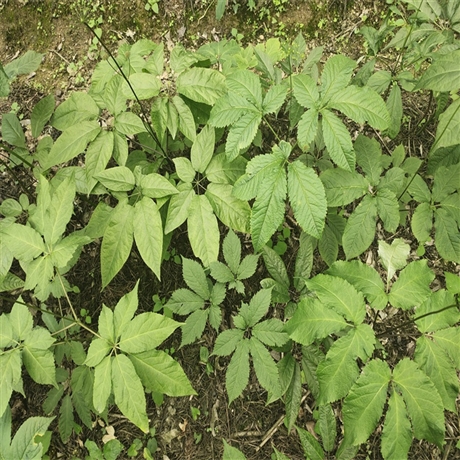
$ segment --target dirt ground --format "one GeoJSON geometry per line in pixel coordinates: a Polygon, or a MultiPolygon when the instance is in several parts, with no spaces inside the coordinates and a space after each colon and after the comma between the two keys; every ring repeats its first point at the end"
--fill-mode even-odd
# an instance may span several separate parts
{"type": "MultiPolygon", "coordinates": [[[[255,43],[272,37],[293,38],[302,31],[310,48],[324,44],[326,53],[343,53],[357,60],[364,55],[363,40],[356,32],[357,26],[378,24],[386,7],[384,0],[294,0],[279,3],[285,7],[277,9],[271,1],[259,0],[260,7],[267,6],[269,13],[261,18],[242,6],[236,14],[226,14],[221,22],[216,21],[213,2],[209,0],[163,0],[159,2],[160,11],[157,15],[145,9],[146,0],[0,0],[0,62],[5,64],[29,49],[44,53],[43,63],[34,74],[18,78],[13,84],[9,98],[0,102],[0,114],[16,108],[26,121],[32,108],[43,95],[53,93],[59,102],[66,99],[71,91],[83,88],[89,83],[91,71],[104,52],[82,22],[82,18],[102,30],[102,38],[113,51],[124,41],[132,42],[144,37],[158,41],[182,43],[189,48],[195,48],[210,40],[237,37],[243,43],[255,43]]],[[[212,359],[208,368],[199,359],[200,346],[211,349],[216,333],[208,328],[200,343],[179,349],[180,333],[175,334],[164,344],[165,348],[175,350],[174,357],[180,362],[198,395],[188,398],[167,398],[158,407],[147,394],[148,414],[156,431],[155,438],[158,444],[156,460],[200,460],[221,459],[223,450],[222,439],[243,451],[248,460],[268,460],[275,447],[293,460],[305,459],[296,433],[288,433],[283,423],[284,405],[281,401],[265,406],[266,395],[253,374],[244,393],[228,407],[225,386],[226,359],[212,359]]],[[[146,310],[151,308],[153,294],[168,299],[173,290],[183,286],[180,266],[168,261],[166,281],[159,284],[147,270],[139,272],[139,261],[134,253],[111,285],[101,293],[99,269],[99,247],[95,244],[85,251],[84,271],[74,271],[72,276],[82,292],[71,297],[78,309],[85,308],[97,319],[102,303],[112,306],[141,278],[140,305],[146,310]]],[[[50,428],[55,430],[49,453],[51,459],[85,458],[84,441],[90,438],[100,445],[109,425],[115,429],[115,436],[128,448],[137,437],[145,444],[146,436],[132,424],[126,421],[113,406],[108,415],[108,423],[95,419],[92,431],[84,427],[65,444],[60,441],[55,420],[50,428]]],[[[48,389],[29,381],[24,385],[28,398],[15,397],[13,411],[15,427],[29,416],[43,415],[42,406],[48,389]]],[[[304,387],[304,399],[297,423],[314,434],[313,401],[304,387]]],[[[427,444],[414,442],[410,458],[424,460],[441,459],[440,453],[427,444]]],[[[355,458],[376,460],[381,458],[379,438],[376,434],[355,458]]],[[[4,184],[0,188],[2,195],[14,196],[17,192],[4,184]]],[[[413,150],[420,148],[406,133],[401,134],[413,150]]],[[[411,109],[417,115],[423,111],[415,104],[411,109]]],[[[182,255],[187,256],[188,246],[184,244],[182,255]]],[[[230,5],[247,2],[229,0],[230,5]]],[[[430,264],[436,265],[436,254],[430,264]]],[[[141,451],[134,458],[143,458],[141,451]]]]}

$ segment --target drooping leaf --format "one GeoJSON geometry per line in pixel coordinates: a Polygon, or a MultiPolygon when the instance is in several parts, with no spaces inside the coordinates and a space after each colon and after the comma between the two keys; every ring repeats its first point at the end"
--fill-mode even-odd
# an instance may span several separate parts
{"type": "Polygon", "coordinates": [[[154,392],[176,397],[196,394],[183,370],[177,361],[171,356],[164,351],[156,350],[149,350],[143,353],[131,354],[129,357],[145,388],[154,392]]]}
{"type": "Polygon", "coordinates": [[[399,458],[406,458],[412,442],[412,433],[411,424],[407,414],[406,406],[403,399],[398,392],[393,391],[388,402],[388,408],[382,432],[381,451],[384,459],[399,458]]]}
{"type": "Polygon", "coordinates": [[[122,354],[118,354],[113,358],[112,365],[112,376],[113,392],[116,404],[124,415],[145,433],[149,431],[149,423],[146,412],[146,403],[143,386],[138,376],[132,363],[129,358],[122,354]]]}
{"type": "Polygon", "coordinates": [[[375,199],[367,194],[348,219],[342,239],[343,246],[347,259],[350,259],[358,256],[364,252],[371,244],[374,239],[375,233],[375,228],[377,212],[377,207],[375,199]]]}
{"type": "Polygon", "coordinates": [[[279,255],[271,248],[266,245],[263,249],[263,258],[266,268],[273,279],[287,289],[289,289],[290,285],[290,279],[283,261],[279,255]]]}
{"type": "Polygon", "coordinates": [[[408,412],[412,422],[414,436],[418,439],[424,439],[437,445],[441,448],[444,440],[444,423],[443,402],[436,388],[427,375],[422,372],[414,362],[407,358],[398,362],[393,372],[393,379],[396,385],[400,388],[407,407],[408,412]]]}
{"type": "Polygon", "coordinates": [[[355,446],[366,442],[369,437],[375,429],[382,414],[387,395],[387,388],[391,378],[391,373],[387,363],[378,359],[374,359],[365,366],[360,376],[351,389],[344,401],[343,410],[343,419],[345,435],[345,442],[355,446]]]}

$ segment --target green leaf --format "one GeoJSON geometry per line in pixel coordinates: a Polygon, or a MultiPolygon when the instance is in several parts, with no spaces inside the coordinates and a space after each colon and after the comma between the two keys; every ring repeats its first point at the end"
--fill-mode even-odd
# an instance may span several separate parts
{"type": "Polygon", "coordinates": [[[287,289],[289,289],[290,285],[290,280],[285,266],[283,261],[279,255],[274,250],[267,246],[263,247],[263,257],[265,265],[269,273],[274,280],[279,283],[287,289]]]}
{"type": "Polygon", "coordinates": [[[18,298],[19,301],[14,304],[9,315],[9,321],[12,329],[13,337],[15,341],[20,341],[25,339],[30,333],[32,331],[33,323],[32,315],[26,305],[22,304],[22,298],[18,298]]]}
{"type": "Polygon", "coordinates": [[[214,345],[213,354],[219,356],[226,356],[230,355],[234,351],[237,346],[243,339],[244,335],[244,331],[239,329],[227,329],[220,333],[216,340],[214,345]]]}
{"type": "Polygon", "coordinates": [[[111,131],[106,131],[102,130],[98,135],[88,146],[85,157],[85,171],[88,184],[88,192],[92,192],[91,191],[98,181],[93,177],[104,171],[110,159],[111,159],[114,148],[114,133],[111,131]]]}
{"type": "MultiPolygon", "coordinates": [[[[100,110],[93,98],[86,92],[73,92],[69,98],[57,107],[51,119],[51,125],[61,131],[65,131],[69,128],[75,125],[80,125],[86,121],[92,121],[98,118],[100,110]]],[[[72,131],[78,134],[78,128],[72,131]]]]}
{"type": "Polygon", "coordinates": [[[242,116],[234,123],[230,129],[227,139],[225,151],[227,159],[231,161],[237,158],[241,150],[250,146],[256,135],[261,119],[261,114],[258,112],[249,111],[242,116]]]}
{"type": "Polygon", "coordinates": [[[71,126],[62,133],[53,145],[48,155],[41,162],[42,169],[48,169],[55,165],[69,161],[85,150],[89,142],[93,141],[100,132],[102,130],[96,121],[83,121],[71,126]]]}
{"type": "Polygon", "coordinates": [[[347,259],[350,259],[358,256],[364,252],[373,242],[375,234],[375,228],[377,212],[376,200],[367,194],[356,208],[348,219],[342,239],[343,248],[347,259]]]}
{"type": "Polygon", "coordinates": [[[114,312],[113,320],[114,328],[114,337],[118,338],[132,319],[136,310],[138,306],[138,291],[139,281],[137,281],[135,286],[130,292],[126,294],[120,299],[115,307],[114,312]]]}
{"type": "Polygon", "coordinates": [[[106,409],[108,399],[112,391],[112,357],[107,356],[95,367],[94,374],[93,397],[93,405],[96,412],[101,413],[106,409]]]}
{"type": "Polygon", "coordinates": [[[432,147],[432,153],[440,149],[458,145],[460,142],[460,100],[457,99],[440,115],[436,133],[435,141],[432,147]]]}
{"type": "Polygon", "coordinates": [[[158,346],[176,330],[181,324],[165,316],[151,312],[139,314],[125,326],[118,344],[121,350],[127,353],[140,353],[154,348],[158,346]]]}
{"type": "Polygon", "coordinates": [[[115,119],[114,128],[120,133],[126,135],[132,135],[147,131],[141,118],[137,115],[132,112],[121,112],[115,119]]]}
{"type": "Polygon", "coordinates": [[[434,341],[447,353],[450,358],[454,363],[456,368],[460,368],[460,328],[456,327],[452,327],[437,331],[433,335],[434,341]]]}
{"type": "Polygon", "coordinates": [[[320,178],[324,186],[328,207],[344,206],[361,197],[367,192],[369,184],[363,176],[353,171],[349,171],[338,168],[329,168],[321,174],[320,178]]]}
{"type": "Polygon", "coordinates": [[[142,195],[152,198],[162,198],[179,193],[175,186],[168,180],[163,176],[159,174],[155,173],[150,173],[152,174],[142,175],[139,185],[140,185],[142,195]]]}
{"type": "Polygon", "coordinates": [[[170,299],[165,306],[170,309],[175,313],[181,315],[186,315],[196,310],[203,308],[205,304],[205,300],[200,296],[193,292],[187,289],[179,289],[174,291],[170,299]]]}
{"type": "Polygon", "coordinates": [[[245,98],[234,93],[228,93],[228,94],[218,99],[211,111],[209,122],[210,125],[218,128],[221,127],[228,126],[236,122],[245,112],[249,111],[259,113],[251,103],[245,98]]]}
{"type": "Polygon", "coordinates": [[[113,392],[116,404],[124,415],[145,433],[149,431],[149,423],[146,412],[146,404],[143,386],[139,378],[131,361],[124,354],[118,354],[113,358],[112,367],[112,372],[113,392]]]}
{"type": "MultiPolygon", "coordinates": [[[[123,94],[122,89],[124,86],[124,80],[122,76],[116,73],[109,81],[106,85],[102,96],[105,103],[108,111],[114,116],[118,116],[121,112],[126,111],[126,96],[123,94]]],[[[94,79],[94,73],[93,76],[94,79]]]]}
{"type": "Polygon", "coordinates": [[[241,394],[248,383],[249,377],[249,342],[246,338],[239,342],[227,368],[226,375],[226,387],[229,400],[229,404],[241,394]]]}
{"type": "Polygon", "coordinates": [[[124,96],[129,99],[136,99],[136,95],[139,100],[150,99],[158,95],[161,88],[161,80],[155,75],[144,72],[130,74],[129,78],[130,87],[124,79],[121,87],[121,91],[124,96]]]}
{"type": "Polygon", "coordinates": [[[445,54],[433,54],[433,62],[423,74],[417,84],[415,89],[429,89],[433,91],[447,92],[453,90],[457,90],[459,87],[460,71],[460,50],[456,50],[445,54]]]}
{"type": "Polygon", "coordinates": [[[193,343],[196,339],[202,336],[209,315],[210,309],[204,310],[198,310],[194,311],[191,315],[189,315],[182,327],[182,334],[181,347],[185,345],[193,343]]]}
{"type": "Polygon", "coordinates": [[[262,108],[264,115],[277,112],[280,109],[286,98],[287,93],[288,89],[287,86],[282,85],[278,84],[271,87],[266,94],[263,101],[262,108]]]}
{"type": "Polygon", "coordinates": [[[42,350],[46,350],[52,346],[56,339],[52,337],[50,332],[46,329],[39,326],[36,326],[25,336],[24,341],[24,345],[31,348],[42,350]]]}
{"type": "Polygon", "coordinates": [[[317,296],[324,305],[332,309],[357,325],[361,323],[365,317],[366,311],[364,300],[362,293],[358,291],[346,280],[328,275],[322,275],[320,274],[306,282],[308,289],[315,292],[317,296]]]}
{"type": "Polygon", "coordinates": [[[15,113],[9,112],[11,113],[4,113],[2,117],[2,134],[3,140],[12,145],[17,147],[26,148],[25,136],[22,128],[18,118],[15,113]]]}
{"type": "Polygon", "coordinates": [[[349,171],[353,171],[355,167],[355,155],[350,134],[345,126],[339,118],[329,110],[324,109],[321,111],[322,119],[322,128],[324,140],[328,153],[335,164],[341,168],[349,171]]]}
{"type": "Polygon", "coordinates": [[[45,435],[48,428],[54,417],[49,418],[41,417],[29,417],[18,429],[11,443],[11,457],[7,458],[16,459],[29,459],[42,458],[43,448],[43,444],[37,441],[37,437],[45,435]]]}
{"type": "Polygon", "coordinates": [[[358,123],[363,124],[367,122],[374,128],[382,131],[388,128],[390,123],[390,117],[385,103],[381,97],[373,90],[367,86],[361,87],[350,85],[344,89],[333,94],[327,105],[329,107],[340,111],[353,120],[358,123]]]}
{"type": "Polygon", "coordinates": [[[207,278],[203,268],[199,263],[193,260],[182,257],[182,272],[184,280],[188,286],[190,288],[194,291],[203,299],[208,300],[210,297],[210,292],[207,278]]]}
{"type": "Polygon", "coordinates": [[[110,344],[115,343],[114,328],[114,318],[113,311],[109,308],[103,305],[98,321],[98,331],[100,336],[104,339],[110,344]]]}
{"type": "Polygon", "coordinates": [[[426,260],[419,260],[411,263],[401,272],[398,279],[393,285],[389,296],[389,300],[392,305],[397,308],[401,308],[406,310],[421,304],[431,293],[430,287],[430,283],[434,280],[435,276],[428,266],[426,260]]]}
{"type": "Polygon", "coordinates": [[[323,231],[327,208],[326,198],[324,188],[322,183],[312,168],[307,168],[304,164],[299,161],[294,161],[288,165],[288,187],[289,199],[294,211],[294,216],[304,231],[316,238],[320,238],[322,231],[323,231]]]}
{"type": "Polygon", "coordinates": [[[213,278],[221,283],[227,283],[233,281],[235,277],[229,267],[219,261],[215,261],[210,264],[210,273],[213,278]]]}
{"type": "Polygon", "coordinates": [[[337,427],[335,415],[333,410],[330,404],[325,405],[320,405],[318,409],[319,414],[318,417],[317,426],[319,433],[321,436],[323,446],[325,451],[330,452],[334,449],[335,441],[337,434],[337,427]]]}
{"type": "Polygon", "coordinates": [[[294,280],[294,286],[299,292],[303,289],[305,284],[305,280],[310,277],[311,271],[313,264],[313,254],[315,239],[303,232],[301,232],[299,240],[299,247],[295,263],[294,280]]]}
{"type": "Polygon", "coordinates": [[[417,173],[413,178],[411,182],[408,187],[408,191],[411,196],[417,201],[421,203],[431,203],[431,193],[424,179],[417,173]]]}
{"type": "Polygon", "coordinates": [[[287,343],[289,338],[287,334],[284,330],[284,325],[279,319],[275,318],[271,318],[261,322],[255,325],[252,330],[253,336],[259,340],[265,345],[274,347],[281,346],[287,343]]]}
{"type": "Polygon", "coordinates": [[[335,235],[331,228],[327,224],[324,229],[320,239],[318,243],[318,247],[321,257],[326,263],[330,267],[337,259],[339,247],[339,244],[335,235]]]}
{"type": "Polygon", "coordinates": [[[460,276],[448,272],[444,272],[445,282],[446,280],[446,286],[448,291],[453,294],[459,294],[460,292],[460,276]]]}
{"type": "Polygon", "coordinates": [[[136,203],[134,210],[134,240],[143,260],[154,273],[160,279],[163,248],[163,229],[161,216],[156,204],[150,198],[144,197],[136,203]]]}
{"type": "Polygon", "coordinates": [[[286,392],[285,400],[286,412],[286,422],[288,433],[290,433],[296,421],[299,414],[301,404],[302,390],[302,385],[301,372],[300,367],[298,363],[294,363],[293,375],[286,392]]]}
{"type": "Polygon", "coordinates": [[[3,66],[0,63],[0,97],[8,97],[10,90],[9,79],[4,70],[3,66]]]}
{"type": "Polygon", "coordinates": [[[223,460],[246,460],[246,458],[243,453],[236,448],[235,448],[231,446],[224,440],[223,439],[224,447],[223,460]]]}
{"type": "Polygon", "coordinates": [[[437,250],[442,257],[447,260],[451,260],[457,263],[460,263],[460,235],[456,221],[451,217],[445,209],[440,208],[435,211],[435,223],[434,223],[436,234],[435,242],[437,250]]]}
{"type": "Polygon", "coordinates": [[[262,387],[266,389],[271,394],[274,399],[281,397],[281,389],[279,379],[278,369],[274,361],[269,352],[261,342],[253,336],[251,337],[249,346],[256,375],[258,380],[262,387]]]}
{"type": "Polygon", "coordinates": [[[177,91],[181,94],[194,101],[210,105],[214,105],[217,99],[223,95],[226,87],[224,75],[216,70],[196,67],[182,72],[177,78],[176,83],[177,91]]]}
{"type": "Polygon", "coordinates": [[[349,391],[359,374],[359,370],[356,361],[357,356],[364,362],[370,357],[374,349],[375,337],[373,330],[366,324],[361,324],[357,327],[352,329],[334,343],[329,350],[325,359],[318,364],[317,375],[319,381],[320,389],[319,403],[322,404],[335,401],[345,396],[349,391]]]}
{"type": "Polygon", "coordinates": [[[245,307],[240,308],[240,314],[244,319],[247,327],[252,327],[256,325],[260,320],[267,312],[269,308],[271,300],[271,289],[261,289],[252,297],[249,304],[245,304],[245,307]]]}
{"type": "Polygon", "coordinates": [[[387,189],[382,189],[377,192],[376,199],[377,209],[379,216],[383,222],[385,230],[390,233],[394,233],[399,225],[400,219],[399,205],[398,200],[395,194],[391,191],[387,189]]]}
{"type": "Polygon", "coordinates": [[[358,445],[366,442],[376,427],[382,414],[387,395],[387,390],[391,377],[390,369],[387,363],[378,359],[374,359],[365,366],[360,376],[351,389],[344,401],[343,408],[343,419],[345,435],[345,442],[352,445],[358,445]]]}
{"type": "Polygon", "coordinates": [[[388,408],[382,432],[381,451],[384,459],[399,458],[406,458],[412,442],[412,433],[411,424],[407,414],[406,407],[403,399],[398,392],[393,391],[388,402],[388,408]]]}
{"type": "Polygon", "coordinates": [[[410,246],[401,239],[397,238],[392,241],[391,245],[381,240],[378,242],[379,246],[378,252],[383,266],[387,271],[387,280],[392,279],[397,270],[404,268],[407,264],[407,259],[409,256],[410,250],[410,246]]]}
{"type": "Polygon", "coordinates": [[[309,75],[305,74],[299,74],[292,77],[294,95],[299,104],[307,108],[311,108],[315,107],[319,99],[319,92],[316,83],[309,75]]]}
{"type": "Polygon", "coordinates": [[[188,234],[191,246],[195,256],[201,259],[204,266],[209,266],[210,263],[218,259],[220,236],[217,221],[212,208],[206,196],[202,195],[194,195],[189,210],[188,223],[188,234]]]}
{"type": "Polygon", "coordinates": [[[125,166],[118,166],[105,170],[94,176],[94,178],[100,182],[111,191],[129,191],[133,189],[135,185],[135,179],[133,174],[130,169],[125,166]]]}
{"type": "Polygon", "coordinates": [[[189,214],[189,210],[192,200],[195,195],[195,193],[191,187],[183,190],[180,190],[178,194],[172,196],[169,202],[167,216],[164,231],[166,235],[184,223],[187,218],[189,214]]]}
{"type": "Polygon", "coordinates": [[[23,349],[22,356],[24,364],[28,372],[34,381],[41,384],[49,384],[57,386],[55,376],[55,370],[54,356],[52,352],[48,350],[43,350],[32,348],[25,346],[23,349]]]}
{"type": "Polygon", "coordinates": [[[309,109],[301,117],[297,126],[298,134],[298,141],[301,148],[305,150],[309,150],[308,149],[315,138],[317,133],[318,127],[318,113],[316,109],[309,109]]]}
{"type": "Polygon", "coordinates": [[[0,317],[0,348],[8,348],[13,340],[13,330],[9,319],[9,315],[3,314],[0,317]]]}
{"type": "Polygon", "coordinates": [[[260,251],[282,222],[285,210],[285,203],[287,188],[286,174],[284,168],[280,167],[277,172],[272,181],[266,183],[259,192],[256,200],[253,206],[251,220],[251,231],[253,244],[256,251],[260,251]]]}
{"type": "Polygon", "coordinates": [[[34,72],[38,68],[42,61],[44,55],[36,52],[32,50],[28,50],[27,52],[12,61],[4,66],[4,70],[10,80],[18,75],[27,74],[34,72]]]}
{"type": "Polygon", "coordinates": [[[398,362],[393,372],[393,378],[394,382],[400,389],[407,406],[407,410],[412,422],[414,436],[419,440],[424,439],[435,444],[441,449],[444,441],[444,431],[445,427],[444,423],[443,402],[435,386],[424,372],[421,371],[414,362],[407,358],[405,358],[398,362]]]}
{"type": "Polygon", "coordinates": [[[457,308],[454,307],[455,303],[455,299],[452,293],[443,289],[441,289],[433,293],[416,309],[416,316],[418,317],[423,316],[415,322],[420,331],[425,333],[442,329],[452,326],[460,320],[460,313],[457,308]]]}
{"type": "Polygon", "coordinates": [[[251,209],[249,205],[246,201],[241,200],[233,195],[233,186],[226,184],[222,184],[210,183],[207,188],[205,195],[208,199],[212,207],[214,212],[221,222],[230,228],[246,233],[249,233],[249,224],[251,213],[251,209]]]}
{"type": "Polygon", "coordinates": [[[130,355],[130,359],[145,388],[156,393],[166,394],[169,396],[176,397],[196,394],[183,370],[177,361],[174,360],[170,355],[163,351],[157,350],[149,350],[145,352],[130,355]]]}
{"type": "Polygon", "coordinates": [[[74,424],[73,409],[72,400],[70,395],[66,395],[62,400],[59,411],[60,414],[58,422],[59,433],[62,442],[67,443],[72,433],[74,424]]]}
{"type": "Polygon", "coordinates": [[[45,245],[40,235],[33,228],[14,223],[2,229],[2,239],[4,237],[9,249],[16,259],[23,261],[29,261],[43,253],[45,250],[45,245]]]}
{"type": "Polygon", "coordinates": [[[92,341],[88,350],[87,356],[84,363],[85,364],[90,367],[98,366],[112,348],[106,339],[100,338],[96,338],[92,340],[92,341]]]}
{"type": "Polygon", "coordinates": [[[324,452],[319,443],[312,434],[301,428],[296,427],[302,446],[304,453],[306,458],[313,460],[324,460],[324,452]]]}
{"type": "Polygon", "coordinates": [[[131,250],[133,239],[133,219],[134,209],[129,205],[125,203],[119,203],[116,208],[112,211],[110,220],[104,233],[101,250],[101,267],[102,285],[104,289],[119,271],[127,260],[131,250]]]}
{"type": "Polygon", "coordinates": [[[359,135],[354,143],[354,146],[356,154],[356,160],[358,164],[364,172],[366,177],[371,183],[372,185],[376,185],[379,183],[383,168],[382,162],[383,158],[380,145],[376,140],[363,135],[359,135]]]}
{"type": "Polygon", "coordinates": [[[335,262],[332,267],[329,268],[326,273],[346,280],[354,286],[358,290],[363,293],[371,304],[373,308],[380,309],[384,309],[388,301],[383,282],[378,272],[374,269],[358,260],[348,262],[342,261],[335,262]]]}
{"type": "Polygon", "coordinates": [[[235,93],[244,98],[260,110],[262,103],[262,90],[259,76],[255,73],[245,69],[241,70],[238,70],[231,74],[227,79],[227,87],[229,91],[235,93]]]}
{"type": "Polygon", "coordinates": [[[349,58],[342,55],[335,55],[328,59],[324,67],[321,78],[322,85],[320,89],[323,103],[327,103],[335,94],[336,92],[345,88],[348,84],[351,78],[352,73],[356,66],[356,62],[349,58]]]}
{"type": "Polygon", "coordinates": [[[422,244],[426,242],[430,239],[430,235],[433,225],[433,211],[431,208],[430,203],[424,202],[419,205],[415,210],[412,216],[411,223],[412,232],[417,239],[422,244]]]}
{"type": "Polygon", "coordinates": [[[215,142],[215,132],[213,127],[206,125],[196,137],[191,149],[191,163],[194,170],[203,174],[210,162],[214,152],[215,142]]]}
{"type": "Polygon", "coordinates": [[[238,280],[243,280],[253,276],[257,268],[257,264],[259,259],[259,255],[250,254],[243,258],[237,271],[236,276],[238,280]]]}
{"type": "Polygon", "coordinates": [[[13,389],[21,380],[21,366],[22,362],[20,349],[15,349],[7,353],[2,353],[0,356],[0,364],[2,371],[0,375],[0,414],[4,414],[9,407],[9,403],[13,389]]]}
{"type": "Polygon", "coordinates": [[[421,370],[425,372],[434,384],[442,399],[444,408],[456,413],[456,401],[459,391],[459,382],[455,368],[452,362],[441,347],[426,336],[422,336],[417,339],[414,361],[419,365],[421,370]]]}
{"type": "Polygon", "coordinates": [[[394,82],[390,91],[386,102],[387,110],[390,116],[390,120],[389,125],[387,132],[388,136],[393,140],[400,132],[403,113],[402,99],[400,86],[394,82]]]}
{"type": "Polygon", "coordinates": [[[293,316],[286,324],[285,330],[293,340],[304,345],[308,345],[319,339],[326,338],[329,334],[336,333],[349,326],[342,316],[329,309],[325,308],[321,302],[313,298],[305,297],[301,299],[293,316]]]}
{"type": "Polygon", "coordinates": [[[55,105],[55,101],[54,96],[51,94],[42,99],[35,105],[31,115],[31,124],[32,136],[36,138],[40,135],[43,129],[46,124],[50,119],[54,111],[55,105]]]}
{"type": "Polygon", "coordinates": [[[224,259],[232,273],[236,274],[240,266],[241,254],[241,244],[240,240],[236,234],[230,229],[227,234],[223,241],[222,248],[224,259]]]}

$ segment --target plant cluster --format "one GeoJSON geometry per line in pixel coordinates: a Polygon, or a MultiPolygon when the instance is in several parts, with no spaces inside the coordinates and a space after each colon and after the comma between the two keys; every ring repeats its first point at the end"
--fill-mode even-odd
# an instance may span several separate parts
{"type": "MultiPolygon", "coordinates": [[[[211,372],[213,360],[229,361],[224,372],[229,405],[245,391],[252,369],[269,402],[284,400],[288,433],[295,427],[307,458],[352,458],[382,423],[380,452],[385,459],[406,459],[414,438],[445,448],[445,411],[457,413],[460,360],[460,278],[449,269],[435,274],[424,257],[425,247],[433,245],[446,263],[460,264],[460,102],[460,43],[457,39],[460,2],[404,1],[392,7],[401,22],[361,30],[373,53],[363,65],[341,54],[324,58],[322,47],[309,52],[301,34],[291,43],[271,39],[256,46],[243,47],[233,40],[208,43],[192,52],[177,44],[172,50],[146,39],[120,46],[118,53],[98,62],[88,91],[75,92],[56,108],[52,94],[39,101],[32,112],[29,144],[16,113],[2,114],[2,168],[11,174],[22,167],[36,187],[0,203],[0,290],[10,294],[12,309],[0,315],[0,458],[40,458],[49,446],[51,416],[29,418],[11,440],[11,403],[14,391],[24,395],[22,366],[36,383],[51,386],[42,408],[47,415],[56,414],[60,439],[65,443],[82,424],[90,428],[97,417],[106,421],[113,406],[145,433],[155,434],[148,418],[146,392],[159,404],[164,394],[173,397],[197,394],[175,357],[158,347],[178,329],[182,334],[181,347],[198,342],[209,330],[214,339],[211,355],[205,347],[200,354],[211,372]],[[101,305],[96,330],[77,314],[70,298],[80,293],[71,276],[87,247],[100,247],[100,286],[105,290],[135,251],[158,281],[165,276],[165,259],[181,252],[175,246],[180,230],[186,234],[189,250],[181,259],[184,286],[154,307],[139,306],[137,285],[113,306],[101,305]],[[397,138],[403,121],[403,95],[414,96],[428,92],[435,104],[436,135],[426,157],[409,155],[402,144],[389,149],[378,140],[397,138]],[[317,438],[296,425],[305,385],[314,397],[317,438]],[[413,341],[414,349],[392,357],[392,347],[400,334],[413,341]],[[400,48],[395,66],[386,67],[380,52],[400,48]],[[78,207],[83,207],[90,220],[71,226],[78,207]],[[284,241],[294,264],[288,264],[276,242],[284,241]],[[362,261],[369,248],[377,247],[375,264],[362,261]],[[418,249],[412,248],[397,233],[417,239],[418,249]],[[23,300],[27,294],[38,301],[35,306],[23,300]],[[432,288],[437,275],[443,288],[432,288]],[[260,289],[250,280],[260,278],[260,289]]],[[[124,447],[111,441],[102,450],[88,441],[89,458],[116,458],[124,447]]],[[[243,454],[224,442],[224,459],[244,458],[243,454]]],[[[22,71],[11,63],[0,70],[9,79],[22,71]]],[[[153,436],[143,451],[144,458],[153,458],[156,446],[153,436]]],[[[273,459],[289,458],[275,449],[273,459]]],[[[143,447],[141,442],[129,448],[135,453],[143,447]]]]}

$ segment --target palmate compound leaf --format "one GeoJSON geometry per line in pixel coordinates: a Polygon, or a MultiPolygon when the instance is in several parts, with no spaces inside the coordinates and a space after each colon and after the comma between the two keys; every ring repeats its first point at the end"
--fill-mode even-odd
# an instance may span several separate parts
{"type": "Polygon", "coordinates": [[[309,168],[299,161],[294,161],[288,165],[288,189],[289,199],[294,212],[294,216],[304,231],[314,237],[319,239],[323,230],[327,209],[327,205],[325,193],[323,185],[313,169],[309,168]]]}
{"type": "Polygon", "coordinates": [[[317,374],[320,390],[319,403],[323,404],[335,401],[345,396],[352,386],[359,374],[359,370],[356,361],[357,356],[364,361],[368,359],[374,350],[375,336],[373,331],[367,324],[361,324],[355,328],[350,329],[347,334],[339,339],[332,345],[327,354],[325,360],[320,362],[317,370],[317,374]]]}
{"type": "Polygon", "coordinates": [[[343,416],[345,439],[345,443],[353,445],[358,445],[366,442],[369,437],[375,429],[382,414],[385,401],[386,401],[388,384],[391,378],[391,372],[387,362],[376,359],[369,362],[364,368],[360,376],[350,390],[344,401],[342,412],[343,416]]]}
{"type": "Polygon", "coordinates": [[[358,256],[364,252],[371,244],[374,239],[377,211],[376,198],[366,195],[361,202],[353,212],[348,219],[342,239],[343,248],[347,259],[350,259],[358,256]]]}
{"type": "Polygon", "coordinates": [[[328,275],[322,275],[320,274],[306,282],[308,289],[315,292],[317,296],[324,305],[338,313],[356,325],[362,323],[366,313],[364,299],[362,293],[358,291],[346,280],[328,275]]]}
{"type": "Polygon", "coordinates": [[[381,448],[382,455],[385,460],[398,459],[406,459],[412,442],[412,433],[411,424],[407,414],[406,406],[402,397],[398,392],[393,391],[389,399],[388,406],[382,433],[381,448]]]}
{"type": "Polygon", "coordinates": [[[160,350],[149,350],[145,352],[128,355],[145,388],[148,390],[174,397],[196,394],[188,379],[180,365],[175,359],[165,352],[160,350]]]}
{"type": "Polygon", "coordinates": [[[247,385],[249,378],[249,340],[244,338],[238,344],[227,368],[226,375],[226,387],[229,400],[229,404],[241,394],[247,385]]]}
{"type": "Polygon", "coordinates": [[[378,272],[370,266],[365,264],[358,260],[348,261],[337,261],[328,269],[326,273],[333,276],[342,278],[346,280],[355,287],[358,291],[362,292],[373,308],[382,309],[386,306],[388,299],[383,282],[378,272]]]}
{"type": "Polygon", "coordinates": [[[289,335],[291,339],[303,345],[309,345],[318,339],[325,338],[330,334],[339,332],[349,325],[342,316],[327,308],[318,300],[310,297],[305,297],[300,300],[293,317],[286,323],[285,330],[289,335]]]}
{"type": "Polygon", "coordinates": [[[257,197],[252,209],[251,222],[251,232],[253,244],[256,251],[260,251],[280,225],[283,219],[285,211],[285,202],[287,190],[286,172],[281,164],[276,174],[272,176],[273,181],[268,181],[259,188],[257,197]]]}
{"type": "Polygon", "coordinates": [[[146,403],[144,391],[141,381],[135,370],[134,366],[127,356],[118,353],[112,360],[112,377],[113,392],[116,404],[124,415],[145,433],[149,431],[149,423],[146,412],[146,403]]]}
{"type": "Polygon", "coordinates": [[[421,336],[416,343],[416,349],[414,357],[415,362],[420,366],[420,369],[426,373],[436,387],[443,401],[444,408],[456,413],[456,401],[459,391],[459,382],[455,368],[453,363],[443,349],[435,342],[426,336],[421,336]]]}
{"type": "Polygon", "coordinates": [[[407,358],[403,358],[396,366],[393,372],[393,380],[401,392],[407,407],[408,413],[412,422],[414,436],[419,440],[424,439],[435,444],[442,449],[445,428],[444,421],[443,402],[435,386],[425,373],[419,369],[416,363],[407,358]]]}
{"type": "Polygon", "coordinates": [[[397,308],[401,308],[406,310],[421,304],[431,293],[430,287],[430,283],[434,280],[435,276],[428,266],[426,259],[412,262],[402,270],[397,281],[393,284],[389,296],[389,300],[392,305],[397,308]]]}

